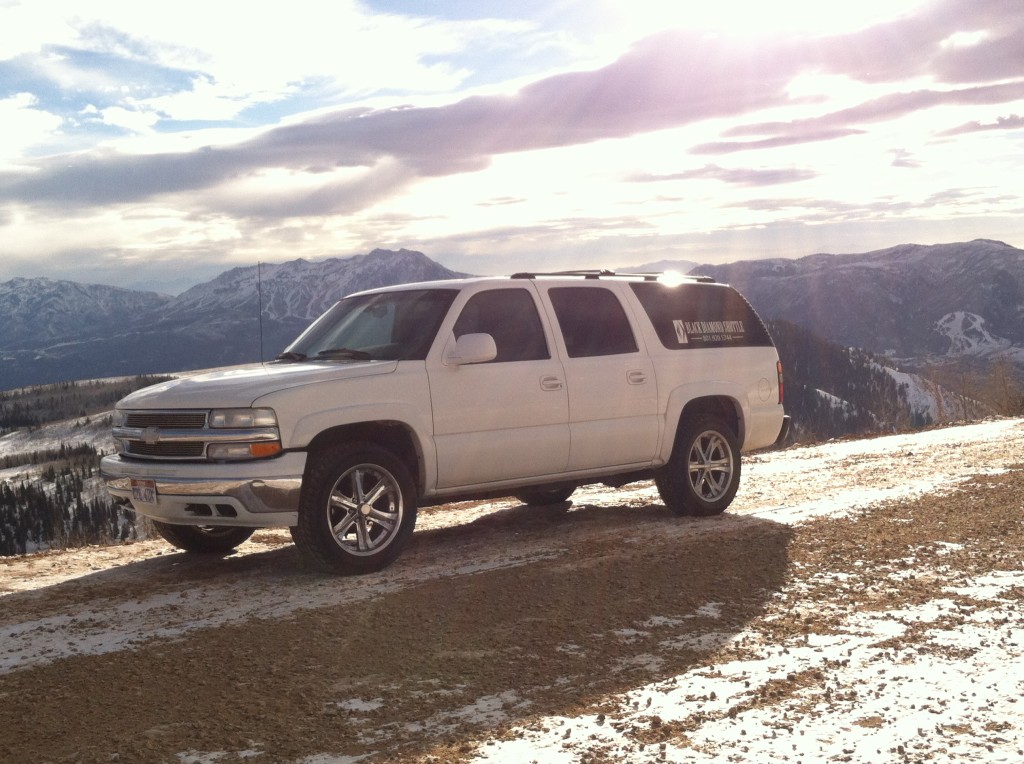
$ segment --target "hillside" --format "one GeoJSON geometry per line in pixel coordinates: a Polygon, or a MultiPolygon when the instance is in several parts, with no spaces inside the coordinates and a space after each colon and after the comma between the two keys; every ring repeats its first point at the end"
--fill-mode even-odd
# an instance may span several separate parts
{"type": "MultiPolygon", "coordinates": [[[[785,371],[786,387],[785,406],[795,425],[790,439],[795,442],[814,442],[836,437],[908,430],[952,421],[977,419],[997,412],[978,389],[975,397],[966,396],[916,373],[897,370],[891,360],[876,356],[862,349],[847,347],[829,341],[804,328],[780,319],[767,321],[785,371]]],[[[1014,391],[1019,390],[1019,382],[1008,380],[1014,391]]]]}
{"type": "Polygon", "coordinates": [[[1024,356],[1024,251],[1001,242],[979,240],[929,246],[908,244],[863,254],[817,254],[793,260],[778,259],[748,260],[720,266],[701,266],[694,270],[739,287],[765,319],[785,319],[835,343],[904,359],[969,356],[989,358],[1008,354],[1020,363],[1024,356]]]}
{"type": "Polygon", "coordinates": [[[561,508],[530,508],[508,501],[427,508],[407,554],[381,574],[330,580],[300,570],[286,532],[261,532],[231,557],[191,558],[153,541],[0,560],[0,699],[0,749],[0,761],[119,761],[432,762],[737,762],[1017,761],[1024,744],[1024,713],[1018,700],[1024,674],[1021,570],[1024,420],[1001,421],[768,453],[749,459],[735,504],[721,518],[675,519],[658,504],[653,485],[582,491],[561,508]]]}
{"type": "Polygon", "coordinates": [[[133,513],[114,505],[99,476],[99,460],[104,454],[114,452],[114,443],[110,433],[110,411],[116,401],[133,391],[167,378],[141,376],[33,387],[0,393],[0,557],[45,549],[122,541],[146,534],[133,513]]]}

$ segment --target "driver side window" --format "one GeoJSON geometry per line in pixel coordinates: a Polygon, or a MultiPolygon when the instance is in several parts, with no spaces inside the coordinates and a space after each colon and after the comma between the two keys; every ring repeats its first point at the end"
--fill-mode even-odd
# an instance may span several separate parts
{"type": "Polygon", "coordinates": [[[491,363],[546,359],[550,357],[543,329],[533,297],[525,288],[491,290],[475,294],[465,305],[453,329],[456,338],[472,333],[485,333],[493,336],[497,349],[497,356],[491,363]]]}

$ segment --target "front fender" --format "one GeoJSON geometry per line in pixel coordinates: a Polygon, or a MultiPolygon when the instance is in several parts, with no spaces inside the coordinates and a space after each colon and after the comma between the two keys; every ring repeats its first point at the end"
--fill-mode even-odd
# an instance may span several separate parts
{"type": "Polygon", "coordinates": [[[433,445],[433,425],[430,394],[423,362],[401,362],[394,373],[376,376],[330,380],[269,394],[259,399],[258,405],[271,407],[277,413],[283,446],[289,450],[306,450],[319,434],[338,427],[379,422],[402,424],[411,431],[424,461],[424,478],[429,482],[429,476],[436,476],[436,457],[433,445]]]}

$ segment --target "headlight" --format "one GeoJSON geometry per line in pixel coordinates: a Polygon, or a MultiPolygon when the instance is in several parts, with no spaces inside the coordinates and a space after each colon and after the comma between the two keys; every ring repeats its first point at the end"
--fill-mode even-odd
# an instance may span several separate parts
{"type": "Polygon", "coordinates": [[[271,408],[239,408],[237,409],[219,409],[211,411],[209,417],[209,427],[214,428],[241,429],[264,427],[277,427],[276,413],[271,408]]]}
{"type": "Polygon", "coordinates": [[[112,415],[112,427],[121,427],[125,426],[127,419],[127,414],[125,410],[115,408],[112,415]]]}

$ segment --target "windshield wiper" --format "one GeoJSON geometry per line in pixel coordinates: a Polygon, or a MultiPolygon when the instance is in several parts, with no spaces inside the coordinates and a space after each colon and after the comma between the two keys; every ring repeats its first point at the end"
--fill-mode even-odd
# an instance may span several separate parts
{"type": "Polygon", "coordinates": [[[308,356],[303,353],[291,351],[285,351],[275,357],[275,361],[291,361],[300,362],[306,360],[308,356]]]}
{"type": "Polygon", "coordinates": [[[319,351],[316,355],[316,358],[346,358],[356,360],[372,360],[372,355],[365,351],[341,347],[319,351]]]}

